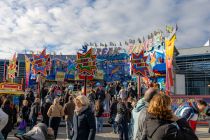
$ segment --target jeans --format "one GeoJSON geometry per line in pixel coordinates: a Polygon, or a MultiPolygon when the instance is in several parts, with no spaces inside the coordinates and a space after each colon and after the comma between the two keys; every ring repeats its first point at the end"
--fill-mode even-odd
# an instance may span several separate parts
{"type": "Polygon", "coordinates": [[[102,132],[103,124],[103,117],[96,117],[96,131],[98,132],[102,132]]]}
{"type": "Polygon", "coordinates": [[[118,127],[115,121],[116,115],[114,114],[115,115],[111,115],[111,118],[113,123],[110,125],[112,125],[112,129],[115,134],[118,133],[117,127],[118,129],[118,127]]]}
{"type": "Polygon", "coordinates": [[[67,119],[66,123],[66,127],[67,139],[70,140],[72,138],[73,130],[73,124],[71,120],[69,119],[67,119]]]}
{"type": "Polygon", "coordinates": [[[0,130],[0,140],[5,140],[3,135],[2,134],[0,130]]]}

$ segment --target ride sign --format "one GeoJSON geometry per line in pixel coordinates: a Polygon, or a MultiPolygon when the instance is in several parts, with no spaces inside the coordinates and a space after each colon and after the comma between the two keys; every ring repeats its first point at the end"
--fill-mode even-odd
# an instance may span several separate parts
{"type": "Polygon", "coordinates": [[[76,62],[77,66],[76,67],[79,75],[79,79],[83,79],[87,78],[88,80],[92,80],[96,71],[96,55],[93,55],[93,51],[92,48],[90,49],[85,53],[83,54],[79,53],[77,54],[77,58],[76,62]]]}

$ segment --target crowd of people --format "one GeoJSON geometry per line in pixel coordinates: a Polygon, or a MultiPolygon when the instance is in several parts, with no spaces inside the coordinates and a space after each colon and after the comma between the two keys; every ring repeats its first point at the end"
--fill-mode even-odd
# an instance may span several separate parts
{"type": "Polygon", "coordinates": [[[19,98],[20,102],[18,110],[14,105],[10,96],[2,95],[0,102],[1,107],[0,112],[0,140],[6,140],[9,133],[14,129],[16,130],[15,136],[22,139],[27,139],[52,140],[57,138],[61,121],[64,120],[66,125],[66,139],[71,140],[94,140],[96,133],[103,133],[104,131],[103,127],[105,123],[105,118],[108,118],[107,122],[112,126],[112,133],[118,134],[120,140],[197,140],[198,138],[195,133],[196,128],[196,124],[199,114],[205,111],[207,116],[210,116],[210,111],[206,102],[202,100],[194,102],[185,102],[173,111],[171,97],[159,91],[155,86],[142,90],[142,98],[138,97],[136,85],[134,83],[122,84],[118,82],[104,85],[97,83],[91,90],[89,94],[86,97],[82,92],[78,91],[77,94],[73,94],[72,90],[67,88],[56,86],[52,86],[48,88],[44,86],[41,91],[40,96],[35,97],[33,91],[28,91],[26,95],[19,98]],[[39,137],[34,134],[39,134],[40,131],[39,137]]]}

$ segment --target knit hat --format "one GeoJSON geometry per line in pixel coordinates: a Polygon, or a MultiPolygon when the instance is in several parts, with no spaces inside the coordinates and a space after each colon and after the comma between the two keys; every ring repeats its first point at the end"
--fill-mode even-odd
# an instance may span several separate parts
{"type": "Polygon", "coordinates": [[[159,93],[158,92],[157,90],[153,88],[149,88],[149,90],[148,88],[144,95],[144,99],[146,102],[150,102],[153,97],[154,96],[159,93]]]}

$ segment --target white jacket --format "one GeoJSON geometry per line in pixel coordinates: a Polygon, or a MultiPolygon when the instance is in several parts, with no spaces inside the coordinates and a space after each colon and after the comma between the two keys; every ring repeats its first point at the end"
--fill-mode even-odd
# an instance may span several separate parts
{"type": "Polygon", "coordinates": [[[8,121],[8,116],[0,107],[0,131],[5,127],[8,121]]]}

